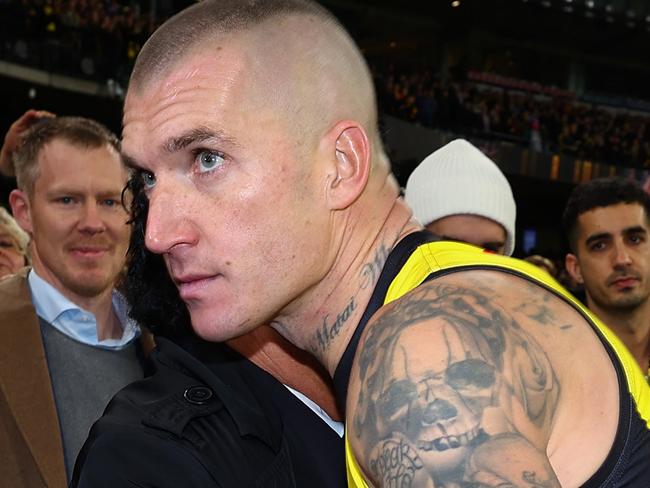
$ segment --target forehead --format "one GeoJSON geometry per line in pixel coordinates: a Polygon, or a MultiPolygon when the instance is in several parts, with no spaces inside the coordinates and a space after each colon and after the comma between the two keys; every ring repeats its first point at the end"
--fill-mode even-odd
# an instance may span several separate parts
{"type": "Polygon", "coordinates": [[[72,144],[62,139],[56,139],[46,144],[39,153],[39,175],[35,183],[41,188],[59,185],[86,185],[101,186],[105,188],[117,187],[121,189],[127,177],[127,173],[116,150],[108,144],[97,147],[83,147],[72,144]]]}
{"type": "Polygon", "coordinates": [[[498,223],[492,220],[482,216],[467,214],[459,214],[457,215],[452,215],[441,218],[431,224],[436,233],[464,240],[477,239],[485,241],[491,240],[496,241],[505,239],[506,234],[504,228],[498,223]]]}
{"type": "Polygon", "coordinates": [[[139,156],[150,150],[152,146],[158,150],[163,141],[211,122],[227,126],[241,111],[242,103],[248,99],[245,95],[252,69],[245,50],[232,40],[222,41],[214,40],[183,57],[161,75],[159,79],[147,81],[143,86],[129,90],[125,101],[123,125],[123,149],[126,154],[133,157],[139,156]]]}
{"type": "Polygon", "coordinates": [[[592,235],[601,233],[617,235],[630,228],[635,227],[649,228],[647,216],[644,208],[641,204],[635,203],[622,203],[605,207],[598,207],[590,210],[579,215],[578,220],[579,237],[585,239],[592,235]]]}

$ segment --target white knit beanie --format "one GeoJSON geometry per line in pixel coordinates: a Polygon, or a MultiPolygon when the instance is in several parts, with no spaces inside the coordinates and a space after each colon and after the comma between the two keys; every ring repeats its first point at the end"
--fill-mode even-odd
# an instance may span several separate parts
{"type": "Polygon", "coordinates": [[[443,217],[461,214],[471,214],[486,217],[502,225],[506,231],[505,255],[511,255],[514,250],[516,207],[511,188],[505,176],[493,161],[484,155],[481,151],[466,140],[456,139],[432,153],[422,161],[409,177],[405,191],[405,200],[413,210],[415,218],[425,226],[443,217]]]}

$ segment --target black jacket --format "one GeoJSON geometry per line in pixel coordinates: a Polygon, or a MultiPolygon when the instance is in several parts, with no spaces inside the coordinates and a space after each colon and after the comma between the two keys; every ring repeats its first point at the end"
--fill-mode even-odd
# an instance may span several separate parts
{"type": "Polygon", "coordinates": [[[128,386],[117,394],[109,404],[102,418],[96,422],[77,460],[71,487],[93,488],[140,487],[172,488],[215,487],[345,487],[344,444],[337,434],[272,376],[223,345],[190,340],[181,347],[160,337],[152,358],[156,371],[151,377],[128,386]]]}

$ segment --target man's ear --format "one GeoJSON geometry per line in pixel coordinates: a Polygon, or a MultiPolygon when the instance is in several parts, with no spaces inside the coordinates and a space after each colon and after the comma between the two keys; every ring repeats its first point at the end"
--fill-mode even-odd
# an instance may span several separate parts
{"type": "Polygon", "coordinates": [[[570,276],[579,284],[583,284],[584,282],[581,272],[579,262],[577,256],[571,253],[568,253],[565,258],[565,267],[570,276]]]}
{"type": "Polygon", "coordinates": [[[13,216],[23,230],[27,232],[31,237],[33,231],[29,199],[27,195],[23,190],[15,189],[9,194],[9,201],[12,211],[13,216]]]}
{"type": "Polygon", "coordinates": [[[331,169],[326,189],[330,208],[337,210],[347,208],[361,195],[367,183],[371,168],[371,158],[369,141],[364,129],[359,123],[352,121],[341,121],[328,134],[333,142],[330,148],[334,150],[331,169]]]}

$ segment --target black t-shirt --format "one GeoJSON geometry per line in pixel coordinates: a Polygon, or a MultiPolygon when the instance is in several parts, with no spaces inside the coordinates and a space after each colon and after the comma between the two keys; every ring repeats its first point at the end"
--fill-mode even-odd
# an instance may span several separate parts
{"type": "Polygon", "coordinates": [[[156,371],[151,377],[128,386],[117,394],[109,404],[103,416],[95,423],[77,461],[71,487],[111,488],[124,486],[135,487],[284,487],[340,487],[346,485],[343,440],[321,419],[273,377],[224,345],[191,339],[183,342],[182,347],[160,337],[152,358],[156,371]]]}

